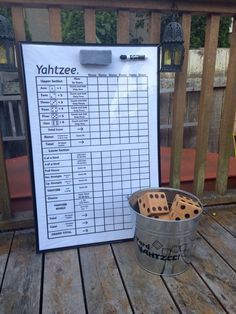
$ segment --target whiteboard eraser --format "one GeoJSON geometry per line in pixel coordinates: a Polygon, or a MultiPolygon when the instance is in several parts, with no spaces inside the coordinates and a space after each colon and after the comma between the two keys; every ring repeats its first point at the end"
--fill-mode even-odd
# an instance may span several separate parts
{"type": "Polygon", "coordinates": [[[85,65],[107,65],[111,64],[112,58],[112,54],[111,50],[80,50],[80,64],[85,65]]]}

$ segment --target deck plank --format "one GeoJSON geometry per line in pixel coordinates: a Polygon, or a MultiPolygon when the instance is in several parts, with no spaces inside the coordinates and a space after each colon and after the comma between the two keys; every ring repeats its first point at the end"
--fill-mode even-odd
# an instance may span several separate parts
{"type": "Polygon", "coordinates": [[[0,298],[0,313],[9,313],[13,314],[24,313],[39,313],[40,295],[40,289],[42,265],[42,255],[36,254],[35,247],[35,233],[31,230],[26,231],[20,231],[16,232],[13,241],[6,271],[1,293],[0,298]]]}
{"type": "Polygon", "coordinates": [[[208,215],[204,215],[202,220],[199,225],[198,230],[199,232],[218,252],[231,266],[236,272],[236,258],[235,260],[236,252],[236,241],[235,237],[228,232],[208,215]]]}
{"type": "Polygon", "coordinates": [[[13,235],[13,232],[7,232],[5,233],[0,233],[0,287],[1,285],[1,284],[5,269],[7,260],[9,253],[10,248],[13,235]]]}
{"type": "MultiPolygon", "coordinates": [[[[151,274],[141,269],[136,261],[132,241],[108,245],[85,247],[79,249],[80,261],[76,249],[45,253],[42,313],[87,313],[121,313],[176,313],[180,311],[184,313],[236,313],[236,274],[235,270],[236,240],[233,234],[235,226],[235,208],[230,210],[216,212],[215,216],[211,217],[212,210],[204,216],[200,224],[192,261],[192,266],[184,273],[175,277],[162,277],[151,274]],[[84,301],[83,291],[85,291],[86,305],[84,301]],[[80,269],[82,269],[83,278],[81,278],[80,269]]],[[[40,313],[40,300],[42,261],[42,254],[35,254],[35,237],[33,230],[16,232],[12,242],[13,232],[0,234],[0,280],[4,277],[0,297],[0,314],[11,313],[32,313],[40,313]]]]}
{"type": "Polygon", "coordinates": [[[217,300],[201,279],[197,274],[191,266],[187,271],[177,276],[171,277],[164,277],[164,280],[166,283],[177,303],[182,313],[215,313],[220,314],[225,312],[217,300]]]}
{"type": "Polygon", "coordinates": [[[202,237],[198,236],[196,240],[196,244],[193,256],[193,260],[192,262],[197,271],[213,292],[229,313],[236,313],[236,274],[224,261],[214,250],[202,237]]]}
{"type": "Polygon", "coordinates": [[[86,312],[85,307],[80,272],[80,267],[78,257],[78,252],[75,248],[74,250],[67,250],[47,253],[45,254],[44,273],[43,298],[42,313],[78,313],[78,312],[82,314],[86,312]]]}
{"type": "Polygon", "coordinates": [[[112,245],[123,278],[130,298],[134,309],[135,313],[179,313],[179,312],[171,297],[160,276],[154,275],[142,269],[138,264],[136,260],[134,246],[132,242],[126,242],[124,243],[118,243],[112,245]]]}
{"type": "Polygon", "coordinates": [[[221,225],[235,237],[236,237],[236,206],[234,205],[235,206],[229,209],[214,209],[209,210],[208,214],[218,223],[221,225]]]}
{"type": "Polygon", "coordinates": [[[80,254],[83,277],[87,304],[88,313],[95,314],[104,313],[132,313],[132,311],[126,294],[112,253],[110,245],[102,245],[100,246],[96,246],[80,248],[80,254]]]}

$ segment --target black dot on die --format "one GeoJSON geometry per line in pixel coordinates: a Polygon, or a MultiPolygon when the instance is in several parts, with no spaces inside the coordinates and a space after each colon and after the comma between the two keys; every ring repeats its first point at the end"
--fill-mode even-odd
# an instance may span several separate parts
{"type": "Polygon", "coordinates": [[[147,212],[150,213],[150,208],[147,208],[147,212]]]}
{"type": "Polygon", "coordinates": [[[178,217],[176,217],[175,220],[177,221],[182,220],[178,217]]]}
{"type": "Polygon", "coordinates": [[[142,200],[140,198],[139,201],[140,205],[142,202],[142,200]]]}
{"type": "Polygon", "coordinates": [[[180,207],[183,211],[186,207],[185,205],[181,205],[180,207]]]}
{"type": "Polygon", "coordinates": [[[190,218],[190,216],[187,212],[185,215],[185,218],[190,218]]]}
{"type": "Polygon", "coordinates": [[[162,207],[160,205],[158,208],[159,211],[162,211],[162,207]]]}
{"type": "Polygon", "coordinates": [[[153,198],[153,194],[150,194],[150,198],[153,198]]]}
{"type": "Polygon", "coordinates": [[[146,206],[145,202],[144,204],[143,202],[143,208],[147,207],[146,206]]]}
{"type": "Polygon", "coordinates": [[[195,209],[194,211],[194,215],[195,213],[197,215],[199,212],[199,210],[195,209]]]}
{"type": "Polygon", "coordinates": [[[165,198],[165,195],[163,194],[161,194],[161,198],[165,198]]]}
{"type": "Polygon", "coordinates": [[[165,211],[168,210],[167,206],[164,206],[164,209],[165,211]]]}
{"type": "Polygon", "coordinates": [[[152,210],[155,211],[156,211],[156,207],[152,207],[152,210]]]}
{"type": "Polygon", "coordinates": [[[157,194],[155,194],[155,198],[159,198],[159,195],[157,194]]]}

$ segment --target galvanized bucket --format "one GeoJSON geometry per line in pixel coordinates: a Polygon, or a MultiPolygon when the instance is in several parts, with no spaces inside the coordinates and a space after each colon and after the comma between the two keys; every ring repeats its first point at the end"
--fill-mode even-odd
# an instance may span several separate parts
{"type": "Polygon", "coordinates": [[[191,219],[176,221],[158,220],[160,219],[150,218],[140,214],[138,208],[138,198],[148,191],[149,192],[160,191],[165,192],[168,203],[171,204],[176,194],[181,194],[199,202],[200,206],[202,207],[200,200],[195,196],[190,193],[181,190],[168,188],[157,188],[155,189],[147,189],[138,191],[131,195],[129,199],[129,203],[136,215],[136,226],[134,243],[138,262],[144,269],[152,273],[170,276],[177,275],[187,270],[191,260],[191,253],[193,249],[194,242],[196,231],[202,212],[191,219]]]}

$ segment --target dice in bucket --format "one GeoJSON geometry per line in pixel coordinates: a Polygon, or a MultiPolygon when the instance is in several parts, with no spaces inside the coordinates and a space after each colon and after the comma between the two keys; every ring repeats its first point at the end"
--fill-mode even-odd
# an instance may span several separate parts
{"type": "Polygon", "coordinates": [[[163,191],[151,192],[146,192],[140,197],[138,199],[139,210],[142,215],[153,218],[165,220],[173,220],[178,221],[182,220],[191,219],[203,211],[199,203],[193,199],[184,195],[177,193],[174,198],[172,204],[168,204],[167,197],[163,191]]]}

